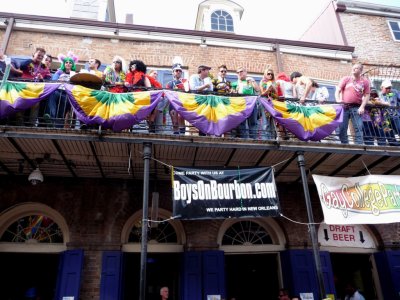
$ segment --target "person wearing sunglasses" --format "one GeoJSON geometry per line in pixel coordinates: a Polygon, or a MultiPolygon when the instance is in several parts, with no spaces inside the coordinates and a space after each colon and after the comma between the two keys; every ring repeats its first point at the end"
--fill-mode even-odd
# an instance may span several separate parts
{"type": "Polygon", "coordinates": [[[111,92],[118,93],[122,93],[126,91],[124,84],[126,77],[126,65],[125,61],[122,57],[118,56],[114,56],[113,61],[112,59],[112,64],[107,66],[104,71],[103,73],[104,78],[104,82],[108,85],[108,91],[111,92]]]}
{"type": "Polygon", "coordinates": [[[231,88],[231,82],[226,79],[227,72],[227,68],[226,65],[222,64],[224,65],[219,66],[219,72],[217,78],[213,79],[212,82],[214,87],[214,91],[215,91],[219,94],[226,94],[230,92],[231,88]]]}
{"type": "Polygon", "coordinates": [[[279,84],[275,81],[275,77],[274,72],[272,69],[269,68],[265,70],[263,78],[260,81],[260,95],[266,97],[276,100],[278,99],[278,97],[282,96],[282,93],[279,84]]]}
{"type": "MultiPolygon", "coordinates": [[[[263,77],[260,81],[259,86],[260,84],[260,95],[264,97],[268,98],[272,100],[278,100],[283,94],[281,90],[280,85],[275,80],[275,76],[274,72],[271,68],[267,68],[264,73],[263,77]]],[[[270,114],[260,105],[259,110],[258,125],[260,130],[259,133],[259,138],[264,140],[267,139],[271,139],[275,138],[275,132],[273,129],[274,121],[270,114]]]]}

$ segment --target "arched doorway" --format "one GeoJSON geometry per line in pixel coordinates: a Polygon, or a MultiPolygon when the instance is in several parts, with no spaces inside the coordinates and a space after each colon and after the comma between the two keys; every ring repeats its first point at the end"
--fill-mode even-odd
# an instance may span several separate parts
{"type": "Polygon", "coordinates": [[[266,218],[254,219],[231,219],[225,220],[220,229],[218,237],[218,242],[221,250],[225,251],[225,268],[227,292],[228,299],[232,298],[239,299],[274,299],[281,284],[281,275],[279,257],[279,252],[284,250],[285,240],[283,232],[272,218],[266,218]]]}
{"type": "Polygon", "coordinates": [[[7,299],[22,299],[27,291],[31,295],[37,294],[43,299],[53,299],[55,295],[56,283],[58,273],[59,257],[59,253],[66,250],[66,244],[69,240],[69,233],[67,225],[64,219],[58,212],[47,206],[39,203],[24,203],[11,208],[5,211],[0,214],[0,259],[2,282],[2,295],[7,299]]]}
{"type": "MultiPolygon", "coordinates": [[[[170,291],[170,298],[179,299],[179,293],[181,266],[183,246],[186,242],[186,236],[182,225],[180,221],[170,219],[171,215],[169,211],[159,208],[157,222],[151,222],[148,231],[148,249],[146,271],[146,299],[159,299],[160,295],[159,292],[161,287],[168,286],[170,291]]],[[[124,282],[124,299],[137,299],[139,295],[140,253],[141,249],[142,215],[142,211],[140,210],[130,217],[123,228],[121,237],[122,249],[124,252],[124,270],[123,274],[124,282]]]]}

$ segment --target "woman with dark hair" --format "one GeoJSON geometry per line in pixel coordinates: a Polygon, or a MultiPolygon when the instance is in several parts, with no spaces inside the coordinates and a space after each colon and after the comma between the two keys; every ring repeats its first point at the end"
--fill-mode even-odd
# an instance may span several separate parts
{"type": "Polygon", "coordinates": [[[139,91],[142,89],[135,89],[138,87],[151,87],[151,85],[150,81],[147,77],[146,74],[147,68],[145,64],[141,61],[139,60],[134,60],[130,62],[129,66],[129,70],[126,76],[125,82],[125,86],[132,87],[134,88],[133,91],[139,91]]]}

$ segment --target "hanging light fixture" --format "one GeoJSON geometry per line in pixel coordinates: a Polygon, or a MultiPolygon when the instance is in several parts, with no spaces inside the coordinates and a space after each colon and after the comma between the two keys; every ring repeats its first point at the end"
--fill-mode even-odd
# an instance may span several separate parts
{"type": "Polygon", "coordinates": [[[39,168],[38,166],[36,169],[32,171],[28,178],[28,181],[32,183],[31,184],[35,186],[36,185],[39,183],[41,183],[45,180],[44,179],[43,175],[39,168]]]}

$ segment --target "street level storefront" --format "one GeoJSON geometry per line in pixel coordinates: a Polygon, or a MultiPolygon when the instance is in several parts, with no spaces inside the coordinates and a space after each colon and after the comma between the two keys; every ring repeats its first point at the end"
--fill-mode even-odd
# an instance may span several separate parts
{"type": "MultiPolygon", "coordinates": [[[[1,187],[2,197],[0,221],[0,257],[5,280],[5,293],[8,297],[21,296],[28,288],[35,287],[44,297],[65,296],[84,297],[93,280],[98,288],[100,299],[130,299],[138,296],[139,288],[141,213],[140,202],[141,182],[121,182],[105,183],[98,180],[85,180],[81,183],[71,180],[53,181],[34,189],[26,183],[3,180],[1,187]],[[113,194],[114,202],[109,200],[113,194]]],[[[172,299],[206,299],[206,295],[220,295],[224,298],[235,297],[242,299],[249,297],[262,297],[275,298],[279,286],[285,286],[295,293],[313,293],[318,300],[314,265],[306,226],[297,224],[280,217],[257,217],[208,220],[169,220],[149,227],[147,269],[147,299],[157,299],[160,286],[169,285],[172,299]]],[[[349,225],[345,226],[321,224],[318,231],[318,238],[321,245],[321,256],[327,293],[336,295],[336,299],[343,297],[343,283],[349,280],[355,281],[370,299],[397,299],[388,293],[396,288],[399,250],[381,249],[385,242],[377,226],[349,225]]],[[[298,206],[305,201],[300,197],[292,196],[302,191],[299,185],[277,186],[280,202],[285,204],[282,213],[293,219],[300,220],[306,217],[298,206]]],[[[159,199],[158,220],[168,220],[172,215],[170,184],[158,182],[159,199]]],[[[321,217],[321,209],[315,209],[316,216],[321,217]]],[[[313,191],[313,204],[317,203],[317,196],[313,191]]],[[[387,230],[391,230],[391,225],[385,225],[387,230]]]]}

